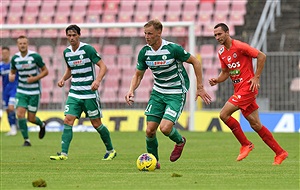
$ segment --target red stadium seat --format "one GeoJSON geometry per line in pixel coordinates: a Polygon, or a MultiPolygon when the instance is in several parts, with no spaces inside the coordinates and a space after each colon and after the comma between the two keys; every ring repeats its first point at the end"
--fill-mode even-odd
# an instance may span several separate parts
{"type": "Polygon", "coordinates": [[[67,3],[60,3],[61,2],[69,2],[67,1],[59,1],[59,2],[58,6],[57,4],[56,12],[56,16],[69,16],[71,13],[71,6],[67,3]]]}
{"type": "Polygon", "coordinates": [[[48,15],[40,15],[38,21],[39,24],[49,24],[53,23],[52,16],[48,15]]]}
{"type": "Polygon", "coordinates": [[[100,21],[100,19],[98,14],[88,13],[87,12],[86,19],[86,23],[99,23],[100,21]]]}
{"type": "Polygon", "coordinates": [[[116,18],[115,14],[107,14],[109,13],[105,14],[102,16],[102,23],[115,23],[116,22],[116,18]]]}
{"type": "Polygon", "coordinates": [[[139,36],[138,31],[140,31],[136,28],[130,27],[132,28],[124,28],[123,31],[123,36],[132,37],[134,37],[139,36]]]}
{"type": "Polygon", "coordinates": [[[21,35],[26,35],[26,30],[20,29],[15,29],[17,30],[12,30],[11,33],[11,37],[13,38],[17,38],[21,35]]]}
{"type": "Polygon", "coordinates": [[[125,15],[127,16],[131,16],[129,17],[133,16],[134,12],[135,0],[128,0],[124,1],[124,0],[120,2],[120,7],[119,14],[117,15],[121,16],[125,15]]]}
{"type": "Polygon", "coordinates": [[[100,97],[101,102],[106,103],[113,103],[117,102],[117,91],[115,89],[105,88],[103,91],[103,92],[100,97]]]}
{"type": "Polygon", "coordinates": [[[38,50],[39,54],[44,58],[45,57],[52,57],[54,53],[53,48],[51,45],[41,45],[38,50]]]}
{"type": "Polygon", "coordinates": [[[10,32],[11,34],[10,30],[0,30],[0,34],[1,32],[0,38],[9,38],[10,36],[10,32]]]}
{"type": "Polygon", "coordinates": [[[41,7],[41,11],[39,13],[40,18],[42,16],[54,16],[55,12],[55,8],[56,2],[55,4],[50,2],[53,2],[51,1],[44,1],[41,7]]]}
{"type": "Polygon", "coordinates": [[[182,12],[182,2],[177,2],[176,0],[176,3],[168,3],[168,7],[166,16],[167,14],[167,16],[169,15],[173,15],[178,17],[179,18],[181,16],[182,12]]]}
{"type": "Polygon", "coordinates": [[[21,24],[21,16],[11,15],[9,15],[7,19],[7,24],[21,24]]]}
{"type": "MultiPolygon", "coordinates": [[[[203,44],[205,45],[201,45],[199,51],[200,54],[202,58],[213,58],[215,55],[215,48],[213,44],[203,44]]],[[[212,34],[213,36],[213,33],[212,34]]]]}
{"type": "MultiPolygon", "coordinates": [[[[84,4],[74,4],[71,12],[72,17],[76,15],[76,16],[80,16],[84,17],[86,14],[86,5],[84,4]]],[[[75,2],[77,2],[76,0],[75,2]]]]}
{"type": "Polygon", "coordinates": [[[227,15],[229,13],[230,9],[230,0],[219,0],[215,2],[215,10],[214,14],[220,14],[227,15]]]}
{"type": "Polygon", "coordinates": [[[229,15],[228,22],[229,23],[234,26],[240,26],[244,25],[245,21],[244,16],[243,14],[238,14],[232,13],[229,15]]]}
{"type": "Polygon", "coordinates": [[[39,6],[38,4],[34,4],[30,5],[32,4],[27,4],[25,8],[24,15],[29,16],[35,17],[38,16],[39,12],[39,6]]]}
{"type": "Polygon", "coordinates": [[[24,15],[23,20],[23,22],[21,23],[26,24],[36,24],[37,23],[36,16],[32,15],[24,15]]]}
{"type": "Polygon", "coordinates": [[[116,0],[112,1],[105,1],[104,4],[104,15],[107,14],[111,14],[115,15],[119,13],[118,12],[120,0],[116,0]]]}
{"type": "Polygon", "coordinates": [[[133,53],[133,49],[132,45],[128,44],[123,44],[119,46],[119,54],[122,55],[132,55],[133,53]]]}
{"type": "MultiPolygon", "coordinates": [[[[151,0],[144,0],[142,1],[137,1],[136,5],[135,16],[136,17],[140,16],[143,17],[148,16],[150,13],[151,4],[151,0]]],[[[148,20],[147,18],[146,20],[148,20]]]]}
{"type": "Polygon", "coordinates": [[[38,38],[42,37],[42,30],[40,29],[29,29],[31,30],[27,30],[27,36],[30,38],[38,38]]]}
{"type": "Polygon", "coordinates": [[[182,16],[187,15],[193,15],[193,17],[198,14],[198,9],[199,1],[197,0],[189,1],[191,0],[187,1],[187,0],[183,2],[183,5],[182,16]]]}
{"type": "Polygon", "coordinates": [[[244,1],[232,1],[231,6],[230,14],[232,14],[245,15],[247,10],[246,9],[246,3],[248,2],[244,1]]]}
{"type": "Polygon", "coordinates": [[[59,13],[55,15],[54,19],[54,23],[59,24],[65,24],[69,23],[68,19],[68,15],[59,14],[59,13]]]}
{"type": "Polygon", "coordinates": [[[11,16],[21,17],[22,16],[24,12],[23,9],[23,5],[25,5],[20,3],[23,1],[18,2],[20,1],[14,1],[10,3],[8,15],[11,16]]]}

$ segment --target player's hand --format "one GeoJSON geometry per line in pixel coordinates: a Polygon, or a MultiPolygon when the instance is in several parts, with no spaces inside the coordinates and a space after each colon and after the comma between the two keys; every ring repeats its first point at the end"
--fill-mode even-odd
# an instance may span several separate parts
{"type": "Polygon", "coordinates": [[[28,78],[27,76],[27,83],[30,83],[28,84],[35,82],[36,80],[34,76],[30,75],[29,76],[28,78]]]}
{"type": "Polygon", "coordinates": [[[64,80],[62,79],[60,80],[59,80],[57,84],[59,87],[63,87],[64,85],[64,80]]]}
{"type": "Polygon", "coordinates": [[[217,84],[217,79],[216,78],[213,78],[209,79],[209,83],[212,87],[213,86],[217,84]]]}
{"type": "Polygon", "coordinates": [[[14,74],[9,73],[9,80],[10,82],[14,82],[15,80],[16,75],[14,74]]]}
{"type": "Polygon", "coordinates": [[[129,105],[132,105],[134,102],[134,94],[130,92],[128,92],[125,96],[126,103],[129,105]]]}
{"type": "Polygon", "coordinates": [[[208,93],[206,92],[204,88],[200,88],[202,89],[197,89],[196,94],[195,102],[197,99],[199,95],[203,101],[207,104],[210,104],[212,100],[212,99],[208,93]]]}
{"type": "Polygon", "coordinates": [[[251,78],[248,82],[249,83],[251,83],[250,86],[249,90],[253,92],[256,90],[259,90],[260,87],[259,80],[257,77],[255,77],[251,78]]]}
{"type": "Polygon", "coordinates": [[[101,83],[95,80],[92,84],[91,86],[91,90],[94,91],[95,91],[99,88],[100,84],[101,83]]]}

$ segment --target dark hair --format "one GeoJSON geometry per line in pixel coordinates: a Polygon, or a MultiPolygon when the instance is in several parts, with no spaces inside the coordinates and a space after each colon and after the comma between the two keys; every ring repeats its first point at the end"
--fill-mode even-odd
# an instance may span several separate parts
{"type": "Polygon", "coordinates": [[[16,39],[28,39],[25,35],[21,35],[16,39]]]}
{"type": "Polygon", "coordinates": [[[6,46],[4,46],[3,45],[2,50],[6,50],[10,51],[10,48],[6,46]]]}
{"type": "Polygon", "coordinates": [[[162,23],[157,19],[155,19],[148,21],[144,26],[144,27],[148,27],[153,26],[155,30],[159,30],[162,31],[163,27],[162,23]]]}
{"type": "Polygon", "coordinates": [[[69,30],[75,31],[78,35],[81,35],[80,31],[81,31],[80,27],[79,27],[76,25],[70,25],[66,28],[65,32],[66,30],[66,35],[69,30]]]}
{"type": "Polygon", "coordinates": [[[225,30],[225,32],[229,31],[229,30],[228,26],[224,23],[218,23],[220,24],[215,25],[214,29],[219,28],[217,27],[221,27],[224,32],[225,30]]]}

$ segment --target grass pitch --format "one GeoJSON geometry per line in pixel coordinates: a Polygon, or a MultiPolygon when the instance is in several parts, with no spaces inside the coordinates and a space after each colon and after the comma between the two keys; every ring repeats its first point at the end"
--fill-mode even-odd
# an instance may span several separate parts
{"type": "Polygon", "coordinates": [[[32,147],[22,147],[23,140],[20,133],[13,137],[7,137],[1,132],[1,180],[0,189],[6,190],[13,189],[34,189],[32,182],[39,179],[45,180],[47,184],[46,189],[88,189],[169,189],[173,190],[182,189],[214,189],[219,190],[226,189],[230,190],[237,189],[299,189],[299,133],[273,133],[274,137],[289,153],[289,158],[279,166],[273,166],[274,153],[265,145],[256,133],[246,133],[247,137],[254,143],[255,148],[246,159],[240,162],[235,161],[240,147],[238,142],[231,133],[215,132],[200,133],[180,131],[188,139],[181,158],[173,163],[168,160],[174,145],[170,139],[158,132],[159,150],[161,169],[150,172],[141,172],[136,169],[136,159],[141,153],[146,152],[145,145],[145,132],[112,132],[111,136],[118,155],[113,161],[101,161],[105,151],[104,146],[97,133],[74,133],[69,153],[69,159],[65,161],[50,161],[49,156],[54,155],[60,148],[61,133],[47,133],[43,140],[38,140],[38,133],[30,133],[32,147]]]}

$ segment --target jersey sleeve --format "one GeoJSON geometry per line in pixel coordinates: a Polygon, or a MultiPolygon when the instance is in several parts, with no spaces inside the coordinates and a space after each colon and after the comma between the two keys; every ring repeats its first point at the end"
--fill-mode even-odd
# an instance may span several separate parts
{"type": "Polygon", "coordinates": [[[95,49],[94,47],[89,45],[88,51],[89,53],[89,57],[94,64],[98,63],[101,59],[100,55],[99,54],[95,49]]]}
{"type": "Polygon", "coordinates": [[[46,65],[45,64],[45,62],[44,64],[42,57],[38,54],[35,54],[35,57],[36,63],[40,69],[41,68],[46,65]]]}
{"type": "Polygon", "coordinates": [[[142,49],[141,49],[138,55],[137,66],[136,64],[136,69],[141,70],[146,70],[148,67],[145,61],[146,61],[145,50],[145,48],[144,48],[142,49]]]}
{"type": "Polygon", "coordinates": [[[16,56],[13,56],[10,63],[10,68],[14,70],[17,70],[15,64],[16,66],[15,57],[16,56]]]}
{"type": "Polygon", "coordinates": [[[183,62],[187,61],[191,55],[190,53],[186,51],[183,47],[177,44],[174,44],[175,59],[180,61],[183,62]]]}
{"type": "Polygon", "coordinates": [[[235,43],[238,43],[237,47],[239,47],[240,51],[244,54],[253,58],[257,58],[259,51],[256,49],[252,47],[246,43],[238,41],[235,43]]]}

